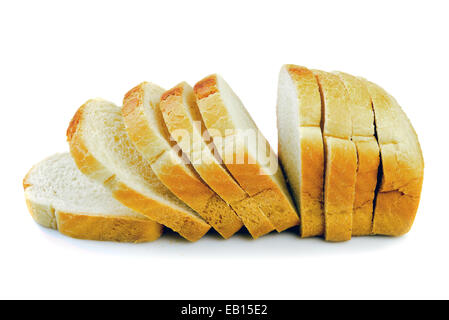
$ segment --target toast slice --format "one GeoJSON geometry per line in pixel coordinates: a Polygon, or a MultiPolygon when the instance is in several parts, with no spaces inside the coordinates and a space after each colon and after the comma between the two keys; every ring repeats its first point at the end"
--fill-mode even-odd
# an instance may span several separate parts
{"type": "Polygon", "coordinates": [[[260,132],[246,109],[240,100],[225,81],[219,75],[211,75],[198,82],[194,87],[194,91],[199,109],[206,128],[211,137],[220,157],[229,171],[242,188],[253,198],[257,200],[262,210],[268,217],[278,232],[299,224],[299,218],[288,190],[282,173],[279,167],[277,157],[267,141],[260,132]]]}
{"type": "Polygon", "coordinates": [[[357,151],[358,162],[353,213],[352,236],[359,236],[368,235],[372,234],[373,207],[376,187],[377,183],[378,169],[380,161],[379,146],[375,137],[374,120],[374,114],[369,93],[363,81],[354,76],[341,72],[335,72],[346,87],[349,96],[352,126],[352,134],[351,139],[355,144],[357,151]]]}
{"type": "Polygon", "coordinates": [[[242,222],[231,207],[204,183],[182,154],[176,151],[176,144],[171,140],[159,107],[160,99],[165,90],[152,83],[144,82],[130,90],[125,96],[123,102],[122,113],[129,138],[135,146],[148,161],[159,180],[174,194],[194,210],[209,224],[225,238],[229,238],[242,227],[242,222]]]}
{"type": "Polygon", "coordinates": [[[131,142],[126,131],[120,108],[109,102],[101,99],[94,99],[89,101],[79,108],[72,120],[67,131],[68,140],[72,156],[81,172],[102,183],[111,191],[114,197],[124,205],[177,232],[189,241],[197,241],[211,228],[200,216],[181,201],[162,184],[153,172],[150,165],[137,150],[131,142]]]}
{"type": "Polygon", "coordinates": [[[408,118],[394,98],[378,85],[364,80],[370,94],[375,116],[376,133],[380,148],[382,175],[375,203],[373,227],[373,233],[382,235],[399,236],[408,232],[412,226],[419,204],[424,172],[424,162],[418,138],[408,118]]]}
{"type": "Polygon", "coordinates": [[[279,76],[277,106],[278,147],[280,161],[285,173],[301,217],[301,237],[307,237],[323,235],[325,225],[323,204],[324,153],[322,132],[320,127],[321,119],[321,100],[319,88],[314,75],[311,71],[304,67],[292,65],[284,65],[281,69],[279,76]]]}
{"type": "Polygon", "coordinates": [[[352,231],[352,219],[355,191],[357,167],[357,153],[355,145],[351,140],[352,132],[351,111],[349,98],[343,83],[336,75],[318,70],[313,70],[319,85],[322,103],[322,129],[324,142],[325,162],[324,199],[325,227],[325,239],[329,241],[345,241],[351,239],[352,231]]]}
{"type": "Polygon", "coordinates": [[[116,241],[125,242],[143,242],[157,240],[162,233],[162,226],[140,214],[124,206],[112,197],[111,193],[100,184],[84,176],[77,168],[69,153],[61,153],[47,158],[35,165],[28,173],[23,181],[26,202],[30,212],[35,221],[44,227],[59,229],[60,233],[79,239],[116,241]]]}
{"type": "Polygon", "coordinates": [[[232,177],[223,165],[219,157],[215,155],[206,143],[209,139],[199,112],[192,89],[186,82],[179,84],[162,95],[160,106],[165,122],[172,139],[173,139],[189,159],[196,170],[204,181],[234,209],[241,219],[253,238],[257,238],[273,230],[274,226],[259,207],[258,203],[247,194],[237,183],[232,177]]]}

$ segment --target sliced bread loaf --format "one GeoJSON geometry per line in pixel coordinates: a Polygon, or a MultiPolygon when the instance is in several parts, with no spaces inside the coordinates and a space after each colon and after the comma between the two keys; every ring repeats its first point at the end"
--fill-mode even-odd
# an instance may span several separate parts
{"type": "Polygon", "coordinates": [[[325,228],[325,239],[329,241],[345,241],[351,239],[352,231],[352,219],[355,191],[357,164],[357,153],[355,145],[351,140],[352,132],[351,112],[349,98],[343,83],[336,75],[318,70],[313,70],[318,82],[320,90],[322,103],[322,129],[324,141],[325,161],[324,198],[325,228]]]}
{"type": "Polygon", "coordinates": [[[194,91],[199,109],[206,127],[220,156],[227,168],[236,180],[249,195],[258,201],[259,205],[279,232],[288,228],[299,224],[299,218],[288,190],[282,173],[278,165],[277,157],[257,127],[240,100],[225,81],[219,75],[211,75],[198,82],[194,87],[194,91]]]}
{"type": "Polygon", "coordinates": [[[200,215],[207,222],[225,238],[229,238],[242,227],[242,222],[230,206],[204,183],[182,154],[175,151],[176,143],[171,140],[159,107],[160,99],[165,90],[152,83],[144,82],[130,90],[125,96],[123,101],[122,114],[129,137],[136,147],[148,161],[155,174],[165,186],[200,215]]]}
{"type": "Polygon", "coordinates": [[[200,216],[181,201],[166,188],[154,174],[149,163],[137,150],[131,142],[127,134],[121,113],[121,109],[108,101],[97,99],[89,101],[79,108],[72,120],[67,131],[67,135],[71,153],[80,171],[90,177],[104,184],[112,193],[115,198],[126,206],[173,230],[190,241],[196,241],[208,231],[210,227],[200,216]]]}
{"type": "Polygon", "coordinates": [[[351,75],[341,72],[336,73],[345,86],[349,96],[351,120],[352,122],[352,134],[351,139],[355,144],[357,151],[358,162],[353,213],[352,234],[354,236],[368,235],[372,233],[373,210],[374,199],[377,182],[378,169],[380,160],[379,153],[379,147],[375,137],[374,120],[374,114],[369,93],[363,81],[351,75]]]}
{"type": "Polygon", "coordinates": [[[300,213],[301,221],[301,236],[306,237],[324,235],[323,187],[324,167],[324,154],[322,133],[320,128],[321,116],[321,100],[319,88],[314,75],[311,71],[304,67],[292,65],[286,65],[281,68],[279,76],[277,106],[277,121],[279,145],[279,158],[287,177],[288,182],[300,213]]]}
{"type": "Polygon", "coordinates": [[[418,138],[408,118],[394,98],[378,85],[364,80],[370,94],[375,115],[376,133],[380,148],[382,175],[376,198],[374,214],[373,229],[374,234],[397,236],[407,233],[411,228],[418,208],[423,180],[424,168],[424,162],[418,138]]]}
{"type": "Polygon", "coordinates": [[[54,155],[36,164],[28,173],[24,179],[23,183],[27,205],[32,216],[37,223],[49,228],[58,229],[62,234],[81,239],[118,241],[127,242],[138,242],[153,241],[160,237],[162,230],[161,225],[126,207],[113,198],[110,192],[97,182],[90,179],[79,171],[69,153],[63,153],[54,155]]]}
{"type": "Polygon", "coordinates": [[[235,210],[252,236],[256,238],[274,230],[274,226],[259,207],[258,203],[247,194],[235,181],[223,165],[218,155],[213,153],[211,149],[206,143],[209,139],[200,115],[195,99],[192,88],[186,83],[181,83],[163,94],[161,99],[160,106],[164,119],[171,136],[191,162],[203,180],[235,210]]]}

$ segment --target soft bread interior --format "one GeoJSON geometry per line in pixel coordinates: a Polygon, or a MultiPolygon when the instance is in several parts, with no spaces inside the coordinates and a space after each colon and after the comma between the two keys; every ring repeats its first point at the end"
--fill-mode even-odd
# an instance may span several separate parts
{"type": "Polygon", "coordinates": [[[69,153],[56,154],[42,161],[35,166],[33,168],[27,176],[24,182],[26,187],[25,192],[26,197],[29,201],[46,206],[51,206],[54,210],[69,213],[81,213],[85,215],[99,215],[129,217],[143,219],[147,218],[126,207],[113,198],[108,190],[99,183],[83,175],[78,169],[69,153]]]}
{"type": "Polygon", "coordinates": [[[163,90],[155,85],[147,82],[134,87],[124,97],[122,113],[129,137],[139,151],[151,163],[151,167],[162,183],[180,199],[194,210],[226,239],[242,227],[242,223],[231,208],[203,182],[191,165],[184,160],[179,151],[173,148],[177,145],[171,139],[160,109],[160,102],[163,90]]]}
{"type": "Polygon", "coordinates": [[[197,214],[175,196],[161,183],[152,170],[149,164],[137,150],[131,142],[126,132],[120,108],[109,102],[99,99],[95,99],[85,105],[85,111],[83,133],[84,141],[88,150],[121,181],[133,189],[145,196],[159,201],[167,205],[196,216],[197,214]]]}
{"type": "Polygon", "coordinates": [[[183,103],[185,107],[186,114],[193,128],[193,137],[191,137],[191,141],[180,141],[183,150],[190,150],[190,159],[194,162],[199,164],[203,163],[210,163],[215,162],[221,169],[229,174],[225,166],[215,145],[206,128],[196,102],[192,87],[186,83],[182,83],[183,91],[183,103]]]}
{"type": "MultiPolygon", "coordinates": [[[[174,164],[182,166],[189,174],[199,178],[197,174],[190,164],[189,160],[177,145],[176,141],[171,136],[166,125],[159,105],[161,97],[165,90],[153,83],[145,82],[135,88],[142,90],[143,96],[142,106],[144,119],[140,119],[148,124],[142,133],[149,134],[148,139],[143,139],[140,136],[138,140],[133,141],[137,148],[151,164],[162,158],[163,153],[169,153],[166,157],[170,159],[174,164]]],[[[129,124],[136,125],[139,121],[129,124]]],[[[132,132],[138,132],[135,127],[132,132]]],[[[129,134],[131,128],[127,128],[129,134]]],[[[127,125],[126,120],[124,125],[127,125]]]]}
{"type": "Polygon", "coordinates": [[[279,77],[277,105],[278,110],[277,115],[279,138],[279,154],[280,160],[284,169],[295,200],[298,208],[300,207],[301,154],[300,143],[300,122],[299,105],[296,87],[286,68],[282,67],[279,77]]]}
{"type": "MultiPolygon", "coordinates": [[[[257,164],[261,166],[261,173],[271,178],[272,181],[277,185],[287,198],[291,201],[290,195],[287,188],[282,172],[278,167],[277,156],[270,146],[268,142],[262,134],[241,101],[224,79],[221,76],[217,75],[217,86],[219,90],[221,99],[226,107],[232,123],[231,128],[251,132],[257,137],[257,143],[245,143],[245,148],[250,156],[257,164]]],[[[239,142],[229,143],[224,142],[227,145],[234,145],[238,148],[239,142]]],[[[230,139],[238,139],[238,141],[242,141],[241,137],[234,137],[230,139]]],[[[227,135],[226,130],[221,134],[227,136],[227,135]]],[[[229,152],[225,151],[224,159],[229,152]]],[[[212,132],[211,136],[215,136],[212,132]]]]}
{"type": "Polygon", "coordinates": [[[249,197],[248,195],[236,182],[223,164],[213,143],[210,138],[203,122],[202,117],[198,108],[193,90],[187,83],[181,83],[165,93],[162,99],[161,106],[165,121],[170,132],[184,152],[189,155],[193,165],[201,176],[217,194],[221,196],[235,211],[240,217],[252,236],[256,238],[273,230],[274,228],[259,206],[259,202],[249,197]],[[185,134],[177,134],[184,132],[185,134]]]}

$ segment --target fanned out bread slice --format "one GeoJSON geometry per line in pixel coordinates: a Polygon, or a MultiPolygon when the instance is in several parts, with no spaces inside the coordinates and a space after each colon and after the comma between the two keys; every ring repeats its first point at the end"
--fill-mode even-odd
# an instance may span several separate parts
{"type": "Polygon", "coordinates": [[[170,141],[170,136],[165,125],[159,106],[160,99],[165,90],[152,83],[144,82],[130,90],[125,96],[123,101],[122,114],[129,137],[136,147],[148,161],[155,174],[165,186],[200,215],[209,224],[225,238],[229,238],[242,227],[242,222],[230,206],[205,184],[188,162],[179,152],[175,151],[176,143],[170,141]]]}
{"type": "Polygon", "coordinates": [[[412,226],[418,208],[423,181],[424,167],[424,162],[418,138],[408,118],[394,98],[376,84],[363,80],[367,86],[372,102],[375,115],[375,121],[377,137],[380,146],[382,177],[376,198],[374,214],[373,229],[374,234],[397,236],[407,233],[412,226]]]}
{"type": "Polygon", "coordinates": [[[202,122],[201,116],[196,103],[192,88],[186,83],[181,83],[162,95],[160,106],[163,116],[169,132],[178,145],[191,162],[196,170],[205,182],[232,207],[242,220],[244,224],[252,236],[256,238],[274,230],[274,226],[259,207],[258,203],[247,194],[236,182],[221,163],[221,160],[212,151],[206,143],[209,138],[202,122]]]}
{"type": "Polygon", "coordinates": [[[299,224],[299,218],[288,190],[282,173],[279,167],[277,157],[259,130],[241,101],[224,80],[219,75],[211,75],[198,82],[194,87],[194,91],[200,112],[205,125],[221,158],[233,177],[250,196],[257,200],[262,210],[268,217],[278,232],[299,224]],[[253,139],[257,141],[246,142],[247,139],[253,139]]]}
{"type": "Polygon", "coordinates": [[[143,242],[157,240],[162,232],[162,226],[155,222],[122,205],[112,197],[111,193],[100,184],[83,175],[78,169],[69,153],[63,153],[51,156],[38,163],[28,172],[23,182],[26,201],[30,212],[35,221],[45,227],[57,229],[63,234],[79,239],[116,241],[127,242],[143,242]]]}
{"type": "Polygon", "coordinates": [[[112,193],[115,198],[126,206],[173,230],[190,241],[197,241],[211,228],[204,220],[174,195],[160,182],[153,172],[150,165],[136,149],[127,135],[120,108],[107,101],[99,99],[93,99],[81,106],[74,116],[67,131],[67,135],[71,153],[80,171],[90,177],[104,184],[112,193]]]}
{"type": "Polygon", "coordinates": [[[363,81],[354,76],[341,72],[335,72],[346,87],[349,96],[352,127],[352,134],[351,139],[355,144],[357,151],[358,162],[353,213],[352,236],[359,236],[368,235],[372,234],[373,207],[378,174],[378,169],[380,160],[378,143],[375,137],[374,120],[374,114],[369,93],[363,81]]]}
{"type": "Polygon", "coordinates": [[[334,74],[329,73],[317,70],[313,70],[319,84],[322,102],[323,113],[322,129],[324,141],[325,161],[324,198],[325,228],[325,239],[329,241],[345,241],[351,239],[352,229],[352,218],[355,192],[357,165],[357,153],[355,145],[351,140],[352,132],[352,127],[350,103],[346,89],[342,81],[334,74]]]}
{"type": "Polygon", "coordinates": [[[323,186],[324,168],[324,158],[323,139],[320,126],[321,118],[321,100],[319,88],[315,76],[311,71],[304,67],[292,65],[284,65],[281,69],[279,76],[277,106],[277,110],[279,149],[279,157],[300,213],[301,221],[301,237],[324,235],[323,186]]]}

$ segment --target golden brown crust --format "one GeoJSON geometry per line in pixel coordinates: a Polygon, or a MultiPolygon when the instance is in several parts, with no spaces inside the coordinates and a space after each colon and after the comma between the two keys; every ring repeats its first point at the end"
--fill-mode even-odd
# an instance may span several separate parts
{"type": "MultiPolygon", "coordinates": [[[[123,111],[122,113],[128,134],[131,140],[142,154],[149,162],[155,174],[168,189],[195,211],[226,239],[230,237],[242,227],[242,222],[235,212],[221,200],[221,203],[214,192],[202,181],[192,168],[188,167],[172,148],[167,138],[169,135],[168,131],[164,136],[157,132],[159,129],[153,127],[146,115],[145,108],[159,108],[159,105],[149,106],[144,106],[144,101],[149,100],[144,98],[148,87],[146,83],[143,83],[130,90],[126,95],[123,102],[123,111]],[[216,206],[213,211],[210,207],[212,203],[216,206]]],[[[162,117],[154,120],[163,121],[162,117]]]]}
{"type": "Polygon", "coordinates": [[[111,216],[104,216],[100,215],[96,216],[79,213],[68,213],[55,210],[50,206],[42,205],[28,199],[26,199],[28,209],[34,220],[39,224],[45,227],[56,229],[61,233],[68,236],[79,239],[105,241],[132,242],[136,243],[153,241],[157,239],[161,236],[163,229],[162,225],[148,219],[141,219],[129,217],[111,216]]]}
{"type": "MultiPolygon", "coordinates": [[[[78,127],[79,122],[80,122],[83,111],[84,106],[83,104],[77,111],[71,120],[69,124],[69,126],[66,133],[68,141],[70,141],[75,133],[78,127]]],[[[88,103],[87,101],[86,104],[88,103]]]]}
{"type": "Polygon", "coordinates": [[[38,203],[34,201],[29,200],[25,192],[25,198],[28,210],[33,219],[39,224],[43,226],[48,228],[57,229],[57,224],[54,209],[50,206],[38,203]]]}
{"type": "Polygon", "coordinates": [[[187,174],[184,166],[173,164],[170,160],[164,161],[166,159],[160,158],[153,166],[158,177],[171,191],[198,213],[226,239],[230,237],[242,227],[242,222],[233,210],[219,197],[200,180],[196,176],[187,174]],[[212,204],[216,207],[213,209],[211,208],[212,204]]]}
{"type": "Polygon", "coordinates": [[[325,216],[325,239],[329,241],[345,241],[351,239],[352,231],[352,219],[357,167],[357,158],[355,146],[351,141],[332,137],[325,137],[326,168],[325,181],[324,206],[325,216]]]}
{"type": "Polygon", "coordinates": [[[371,82],[365,81],[372,99],[374,110],[377,135],[380,147],[382,168],[382,178],[376,199],[373,226],[373,233],[385,235],[399,236],[408,232],[412,226],[418,208],[423,181],[424,163],[421,150],[417,136],[409,120],[395,99],[384,90],[371,82]]]}
{"type": "Polygon", "coordinates": [[[379,152],[379,148],[376,140],[373,136],[372,139],[357,141],[357,139],[353,138],[357,149],[358,159],[357,179],[356,180],[353,219],[352,236],[358,236],[368,235],[372,234],[372,230],[374,195],[377,182],[378,167],[380,163],[379,152]]]}
{"type": "Polygon", "coordinates": [[[180,85],[178,85],[173,88],[168,90],[162,94],[161,99],[161,101],[167,100],[170,97],[182,97],[183,91],[183,87],[180,85]]]}
{"type": "Polygon", "coordinates": [[[303,237],[309,237],[323,235],[325,227],[324,216],[324,150],[322,134],[319,128],[311,127],[305,127],[300,129],[301,135],[301,150],[305,150],[301,154],[301,184],[300,199],[301,235],[303,237]]]}
{"type": "MultiPolygon", "coordinates": [[[[182,141],[178,140],[178,144],[192,162],[196,170],[209,186],[227,202],[231,203],[245,199],[247,195],[221,166],[216,161],[194,161],[197,159],[192,159],[193,153],[199,153],[191,145],[191,141],[182,141]]],[[[192,138],[194,134],[193,124],[186,113],[183,98],[185,83],[181,83],[165,93],[160,105],[165,121],[170,133],[176,132],[178,130],[186,130],[192,138]],[[177,95],[181,92],[181,96],[177,95]],[[176,94],[169,94],[173,92],[176,94]]],[[[174,140],[179,138],[173,136],[174,140]]],[[[210,151],[204,150],[205,153],[210,151]]]]}
{"type": "Polygon", "coordinates": [[[290,75],[296,86],[296,89],[300,103],[300,108],[299,112],[300,116],[300,126],[315,127],[319,127],[321,120],[321,100],[318,85],[315,76],[312,71],[304,67],[292,65],[287,65],[286,67],[290,75]]]}
{"type": "Polygon", "coordinates": [[[162,226],[159,224],[148,219],[142,219],[127,217],[113,216],[97,216],[76,214],[57,211],[56,214],[59,232],[70,237],[81,239],[107,241],[130,242],[136,243],[153,241],[159,238],[162,233],[162,226]]]}
{"type": "Polygon", "coordinates": [[[112,191],[114,197],[123,204],[131,209],[140,213],[155,221],[168,227],[190,241],[197,241],[209,231],[210,227],[205,221],[193,216],[172,208],[157,201],[147,197],[139,193],[120,182],[115,181],[108,186],[112,191]]]}
{"type": "Polygon", "coordinates": [[[176,195],[194,210],[200,213],[204,210],[210,198],[211,198],[215,195],[200,179],[193,175],[187,173],[184,164],[172,163],[167,154],[165,154],[155,162],[152,166],[159,180],[176,195]]]}
{"type": "Polygon", "coordinates": [[[82,173],[103,183],[106,187],[112,191],[114,197],[124,205],[142,214],[159,223],[163,224],[177,232],[189,241],[195,241],[199,239],[209,230],[210,226],[205,222],[199,218],[192,215],[173,208],[157,200],[149,198],[130,188],[125,184],[120,181],[117,177],[104,166],[90,153],[84,142],[82,129],[83,123],[83,114],[87,105],[83,105],[78,111],[76,117],[82,120],[77,122],[76,130],[71,130],[72,134],[68,137],[71,154],[77,166],[82,173]]]}
{"type": "Polygon", "coordinates": [[[146,119],[145,111],[143,107],[143,104],[145,92],[145,81],[132,89],[126,94],[123,101],[122,114],[127,132],[129,137],[132,142],[151,164],[166,151],[164,144],[158,143],[158,138],[150,124],[146,119]],[[151,141],[155,143],[150,143],[151,141]]]}
{"type": "Polygon", "coordinates": [[[254,239],[256,239],[274,230],[274,226],[265,214],[261,208],[261,204],[257,198],[252,197],[248,197],[244,199],[230,204],[231,206],[241,218],[244,224],[248,231],[254,239]]]}
{"type": "Polygon", "coordinates": [[[51,204],[41,204],[29,199],[26,191],[32,184],[28,182],[28,178],[34,167],[27,173],[24,179],[24,187],[26,203],[29,211],[35,221],[42,226],[54,229],[58,229],[61,233],[74,238],[90,240],[102,240],[126,242],[144,242],[156,240],[161,236],[163,228],[160,224],[145,218],[140,219],[131,217],[121,216],[89,215],[81,213],[74,213],[62,212],[53,208],[51,204]]]}
{"type": "Polygon", "coordinates": [[[308,77],[312,74],[313,75],[310,70],[302,66],[300,66],[289,64],[290,65],[286,65],[286,67],[293,80],[296,82],[302,82],[304,77],[308,77]]]}
{"type": "Polygon", "coordinates": [[[211,95],[218,92],[216,75],[210,75],[195,84],[194,88],[194,92],[198,100],[205,98],[206,98],[211,95]]]}
{"type": "MultiPolygon", "coordinates": [[[[279,186],[268,176],[260,173],[265,170],[260,164],[250,157],[245,146],[244,151],[233,155],[234,158],[238,154],[242,155],[245,159],[243,163],[236,164],[234,160],[228,159],[222,155],[225,165],[235,179],[251,197],[263,192],[271,193],[276,196],[265,199],[264,208],[272,208],[270,212],[264,212],[279,232],[299,224],[299,218],[295,208],[288,195],[281,191],[279,186]],[[273,202],[267,205],[267,201],[276,201],[280,199],[283,200],[278,203],[273,202]]],[[[232,138],[232,136],[227,136],[226,132],[229,129],[236,129],[224,103],[221,98],[216,75],[210,75],[197,83],[194,88],[194,92],[206,127],[213,137],[215,144],[217,138],[232,138]],[[221,137],[214,136],[213,131],[220,131],[221,137]]],[[[217,146],[219,151],[221,146],[217,146]]]]}
{"type": "Polygon", "coordinates": [[[350,140],[352,133],[352,129],[349,98],[343,83],[336,75],[314,69],[320,90],[322,101],[323,119],[324,121],[322,126],[325,152],[324,208],[325,218],[325,239],[329,241],[345,241],[351,239],[352,231],[352,220],[355,192],[357,165],[357,151],[354,143],[350,140]]]}
{"type": "MultiPolygon", "coordinates": [[[[299,128],[300,160],[299,158],[300,167],[299,184],[296,196],[301,219],[301,236],[306,237],[319,236],[324,234],[324,210],[323,206],[324,200],[324,153],[323,140],[320,126],[321,118],[321,99],[318,85],[315,76],[312,71],[304,67],[295,65],[285,65],[284,67],[296,88],[296,92],[298,105],[299,123],[299,128]]],[[[284,147],[279,142],[279,155],[281,160],[287,157],[284,153],[284,147]]],[[[280,135],[282,128],[279,128],[280,135]]]]}
{"type": "MultiPolygon", "coordinates": [[[[250,198],[247,194],[221,166],[218,162],[206,160],[207,159],[214,160],[211,152],[206,146],[200,153],[198,149],[202,149],[201,144],[193,146],[190,141],[178,140],[178,144],[190,159],[198,173],[209,186],[234,209],[238,216],[242,219],[243,223],[254,238],[259,237],[273,230],[275,228],[259,207],[256,201],[250,198]],[[203,153],[204,157],[197,160],[192,158],[193,154],[198,154],[203,153]]],[[[186,101],[193,100],[187,95],[193,92],[185,92],[185,88],[191,88],[185,83],[181,83],[164,94],[160,106],[166,123],[168,128],[171,133],[181,130],[187,131],[191,138],[195,133],[192,122],[189,117],[186,110],[187,106],[184,106],[184,96],[186,101]]],[[[173,135],[176,140],[178,138],[173,135]]]]}
{"type": "Polygon", "coordinates": [[[353,216],[353,224],[352,230],[353,236],[372,235],[373,206],[375,194],[375,190],[377,183],[378,169],[380,161],[378,144],[374,134],[374,112],[372,108],[370,95],[363,81],[351,75],[340,72],[335,73],[343,82],[349,95],[352,126],[352,134],[351,138],[356,145],[358,160],[357,177],[355,189],[355,194],[353,216]]]}
{"type": "Polygon", "coordinates": [[[343,83],[336,75],[319,70],[313,70],[318,82],[323,101],[322,116],[323,121],[322,126],[323,136],[332,136],[344,139],[351,139],[352,129],[350,107],[347,93],[343,83]]]}
{"type": "Polygon", "coordinates": [[[143,83],[133,88],[126,93],[124,97],[124,101],[126,101],[126,105],[125,102],[122,107],[122,113],[124,117],[128,115],[132,112],[134,111],[142,104],[144,92],[142,87],[143,83]]]}
{"type": "MultiPolygon", "coordinates": [[[[294,226],[299,225],[300,221],[299,217],[293,204],[274,182],[270,176],[262,173],[263,169],[249,153],[245,146],[240,143],[240,138],[233,143],[227,143],[227,145],[235,146],[235,151],[233,158],[225,161],[226,166],[231,173],[237,180],[245,191],[254,199],[258,201],[261,209],[275,227],[278,233],[294,226]],[[242,157],[237,162],[237,155],[242,157]]],[[[230,135],[227,139],[232,138],[230,135]]]]}

